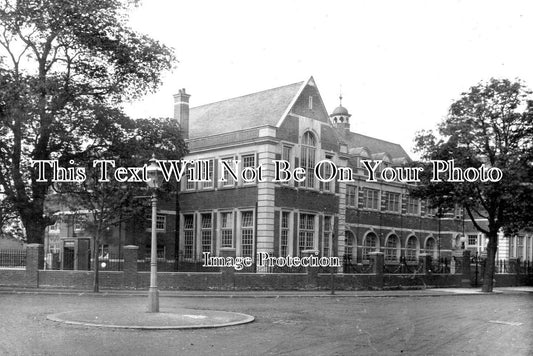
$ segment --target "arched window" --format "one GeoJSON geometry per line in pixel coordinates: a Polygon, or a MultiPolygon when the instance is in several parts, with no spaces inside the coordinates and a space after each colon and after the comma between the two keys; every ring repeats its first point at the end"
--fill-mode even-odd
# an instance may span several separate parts
{"type": "Polygon", "coordinates": [[[437,254],[437,248],[435,240],[433,237],[428,237],[425,244],[425,253],[429,254],[433,259],[436,259],[438,257],[437,254]]]}
{"type": "Polygon", "coordinates": [[[407,241],[406,246],[405,255],[406,261],[411,262],[416,262],[417,260],[418,241],[416,237],[417,236],[410,236],[407,241]]]}
{"type": "Polygon", "coordinates": [[[399,257],[400,249],[400,243],[399,238],[395,235],[390,235],[387,239],[387,241],[385,247],[385,260],[390,262],[394,262],[398,261],[399,257]]]}
{"type": "Polygon", "coordinates": [[[346,260],[351,262],[354,263],[356,262],[356,255],[354,254],[356,251],[355,237],[353,233],[351,231],[347,230],[345,232],[345,250],[344,255],[346,260]]]}
{"type": "Polygon", "coordinates": [[[300,166],[304,169],[306,173],[306,177],[304,181],[300,183],[302,187],[314,188],[315,181],[314,172],[316,149],[317,144],[315,136],[310,132],[308,131],[303,134],[301,145],[301,149],[300,166]]]}
{"type": "Polygon", "coordinates": [[[369,253],[377,251],[378,245],[377,237],[376,234],[371,232],[367,234],[364,240],[363,245],[363,249],[362,254],[363,260],[369,260],[369,253]]]}

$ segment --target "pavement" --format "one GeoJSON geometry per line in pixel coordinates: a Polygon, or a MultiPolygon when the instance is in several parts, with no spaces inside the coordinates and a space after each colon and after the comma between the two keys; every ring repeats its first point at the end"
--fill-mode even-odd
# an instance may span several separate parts
{"type": "MultiPolygon", "coordinates": [[[[75,310],[47,315],[47,319],[56,322],[68,324],[103,328],[153,330],[184,329],[214,328],[231,326],[253,322],[255,317],[247,314],[214,310],[192,309],[185,308],[169,310],[161,309],[159,313],[128,313],[120,309],[92,308],[88,310],[75,310]]],[[[333,296],[330,291],[195,291],[160,291],[160,298],[329,298],[333,297],[384,298],[421,297],[434,297],[456,295],[490,295],[506,293],[533,293],[533,287],[510,287],[506,288],[496,288],[493,293],[483,293],[477,288],[438,288],[399,290],[343,291],[335,291],[333,296]]],[[[135,297],[146,296],[147,292],[143,290],[105,290],[99,293],[90,292],[83,290],[36,288],[16,288],[0,287],[0,294],[38,294],[92,296],[96,297],[117,296],[130,296],[135,297]]]]}
{"type": "MultiPolygon", "coordinates": [[[[436,288],[414,289],[374,290],[340,291],[335,291],[333,296],[338,297],[386,298],[395,297],[433,297],[455,295],[486,295],[502,293],[533,293],[533,286],[522,286],[518,287],[504,287],[494,288],[493,293],[483,293],[480,288],[436,288]]],[[[161,290],[159,293],[160,297],[179,298],[294,298],[308,297],[323,298],[332,297],[331,290],[312,290],[272,291],[254,290],[244,291],[240,290],[210,291],[170,290],[161,290]]],[[[134,297],[143,296],[147,296],[147,290],[116,290],[106,289],[96,293],[88,290],[76,289],[50,288],[27,288],[0,286],[0,294],[33,294],[56,295],[82,295],[98,297],[113,296],[130,296],[134,297]]]]}

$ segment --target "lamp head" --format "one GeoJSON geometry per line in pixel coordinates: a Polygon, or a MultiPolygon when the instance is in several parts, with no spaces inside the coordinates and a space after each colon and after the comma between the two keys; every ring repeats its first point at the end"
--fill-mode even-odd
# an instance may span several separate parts
{"type": "Polygon", "coordinates": [[[151,188],[156,189],[160,187],[162,182],[163,177],[162,175],[162,171],[157,162],[157,160],[154,155],[153,155],[149,162],[149,164],[146,170],[147,174],[147,185],[151,188]]]}

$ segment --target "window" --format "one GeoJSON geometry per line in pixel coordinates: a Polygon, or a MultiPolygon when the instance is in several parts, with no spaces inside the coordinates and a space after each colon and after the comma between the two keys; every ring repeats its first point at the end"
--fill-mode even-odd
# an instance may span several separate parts
{"type": "Polygon", "coordinates": [[[299,241],[298,246],[300,255],[303,250],[309,250],[314,248],[315,215],[309,214],[300,214],[299,225],[299,241]]]}
{"type": "Polygon", "coordinates": [[[191,171],[192,167],[189,163],[187,166],[185,178],[186,178],[185,190],[195,190],[196,187],[195,182],[191,181],[192,179],[191,171]]]}
{"type": "Polygon", "coordinates": [[[475,246],[477,245],[477,241],[478,237],[477,235],[468,235],[468,245],[475,246]]]}
{"type": "MultiPolygon", "coordinates": [[[[245,168],[249,168],[250,167],[254,169],[255,169],[256,166],[255,161],[255,154],[251,154],[247,155],[243,155],[242,158],[242,166],[243,172],[245,168]]],[[[251,172],[247,172],[245,176],[246,179],[248,180],[252,178],[253,176],[251,172]]]]}
{"type": "Polygon", "coordinates": [[[253,211],[246,211],[241,213],[241,256],[246,257],[253,257],[254,247],[254,228],[253,211]]]}
{"type": "Polygon", "coordinates": [[[398,236],[394,235],[390,235],[387,239],[387,241],[385,247],[385,260],[390,262],[394,262],[398,261],[399,255],[399,246],[400,248],[398,236]]]}
{"type": "Polygon", "coordinates": [[[365,188],[363,190],[363,208],[368,209],[378,210],[379,208],[379,191],[375,189],[365,188]]]}
{"type": "Polygon", "coordinates": [[[436,246],[435,239],[430,237],[426,240],[425,251],[428,254],[433,258],[437,258],[437,254],[438,252],[436,246]]]}
{"type": "Polygon", "coordinates": [[[201,213],[201,240],[202,252],[212,252],[212,213],[201,213]]]}
{"type": "Polygon", "coordinates": [[[417,260],[417,238],[414,236],[410,236],[407,241],[405,256],[407,262],[416,262],[417,260]]]}
{"type": "Polygon", "coordinates": [[[346,231],[345,232],[345,243],[344,252],[345,256],[344,257],[346,261],[351,261],[355,262],[354,250],[355,244],[355,238],[352,232],[348,230],[346,231]]]}
{"type": "Polygon", "coordinates": [[[303,136],[302,140],[300,166],[305,170],[306,176],[305,180],[300,183],[302,187],[313,188],[315,184],[314,169],[315,164],[316,144],[316,140],[314,136],[311,132],[306,132],[303,136]]]}
{"type": "Polygon", "coordinates": [[[165,246],[163,245],[157,245],[157,259],[160,260],[165,260],[165,246]]]}
{"type": "Polygon", "coordinates": [[[400,194],[398,193],[389,192],[385,192],[385,202],[386,210],[390,212],[400,212],[400,194]]]}
{"type": "Polygon", "coordinates": [[[523,255],[524,247],[524,236],[517,236],[517,252],[516,257],[521,259],[522,261],[524,258],[524,253],[523,255]]]}
{"type": "Polygon", "coordinates": [[[159,231],[165,231],[166,229],[166,216],[164,215],[157,215],[156,220],[156,230],[159,231]]]}
{"type": "Polygon", "coordinates": [[[86,221],[86,217],[82,215],[76,215],[78,216],[74,216],[74,230],[76,231],[80,231],[84,229],[86,221]]]}
{"type": "Polygon", "coordinates": [[[331,257],[332,241],[332,223],[333,221],[332,216],[324,216],[323,238],[322,243],[323,251],[322,255],[327,257],[331,257]]]}
{"type": "Polygon", "coordinates": [[[221,248],[233,248],[233,212],[223,212],[220,214],[221,220],[220,224],[221,228],[221,248]]]}
{"type": "Polygon", "coordinates": [[[109,259],[109,245],[105,244],[103,244],[99,246],[99,259],[109,259]]]}
{"type": "Polygon", "coordinates": [[[207,173],[207,177],[208,181],[202,183],[202,188],[205,189],[213,188],[214,184],[213,179],[214,181],[214,161],[215,160],[211,159],[209,160],[205,160],[207,161],[201,163],[202,167],[202,169],[206,171],[207,173]]]}
{"type": "MultiPolygon", "coordinates": [[[[332,168],[330,164],[329,164],[322,165],[324,166],[322,176],[327,179],[332,175],[332,168]]],[[[331,191],[331,182],[325,182],[323,183],[324,191],[331,191]]],[[[333,162],[333,158],[331,155],[327,155],[326,154],[325,159],[330,161],[333,162]]]]}
{"type": "Polygon", "coordinates": [[[60,220],[61,219],[57,218],[54,224],[49,227],[49,232],[57,233],[60,232],[60,220]]]}
{"type": "Polygon", "coordinates": [[[194,254],[194,214],[184,215],[184,221],[183,225],[184,233],[184,258],[193,258],[194,254]]]}
{"type": "Polygon", "coordinates": [[[369,260],[370,258],[368,253],[373,252],[377,251],[377,246],[378,248],[377,241],[377,236],[373,233],[369,233],[365,238],[363,244],[363,249],[362,254],[363,260],[369,260]]]}
{"type": "Polygon", "coordinates": [[[356,207],[357,199],[357,187],[352,185],[347,185],[346,190],[346,205],[352,207],[356,207]]]}
{"type": "MultiPolygon", "coordinates": [[[[291,162],[291,147],[289,146],[284,146],[286,145],[282,146],[282,150],[281,159],[289,163],[290,166],[291,162]]],[[[281,182],[281,184],[288,185],[289,183],[289,181],[285,181],[287,182],[281,182]]],[[[293,167],[291,166],[290,168],[292,169],[293,167]]]]}
{"type": "Polygon", "coordinates": [[[289,242],[290,220],[290,213],[288,212],[281,212],[281,218],[280,245],[280,257],[284,257],[288,256],[289,252],[289,242]]]}
{"type": "Polygon", "coordinates": [[[311,111],[313,108],[313,96],[309,96],[308,106],[311,111]]]}
{"type": "MultiPolygon", "coordinates": [[[[232,186],[236,183],[235,182],[232,176],[229,172],[227,168],[222,163],[220,164],[221,170],[221,176],[223,177],[222,184],[225,187],[232,186]]],[[[221,162],[227,162],[229,167],[235,168],[235,161],[233,157],[222,158],[221,162]]]]}
{"type": "Polygon", "coordinates": [[[436,216],[437,214],[437,209],[435,207],[431,207],[431,203],[428,199],[426,202],[426,215],[429,216],[436,216]]]}
{"type": "Polygon", "coordinates": [[[408,196],[407,199],[407,214],[419,215],[419,200],[410,196],[408,196]]]}

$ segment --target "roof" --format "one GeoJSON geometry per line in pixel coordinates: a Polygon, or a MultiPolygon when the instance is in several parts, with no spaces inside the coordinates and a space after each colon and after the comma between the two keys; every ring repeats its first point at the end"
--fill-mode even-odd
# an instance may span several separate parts
{"type": "Polygon", "coordinates": [[[347,116],[351,116],[346,108],[341,105],[342,106],[337,107],[330,116],[341,115],[347,116]]]}
{"type": "Polygon", "coordinates": [[[282,117],[294,98],[298,93],[304,82],[296,83],[247,95],[191,108],[189,116],[190,138],[195,138],[231,132],[239,130],[267,125],[275,126],[282,117]]]}
{"type": "Polygon", "coordinates": [[[399,158],[404,157],[410,160],[409,156],[403,148],[398,144],[383,140],[375,138],[352,132],[345,131],[344,129],[336,129],[337,132],[341,141],[346,144],[350,148],[358,148],[363,147],[367,148],[372,153],[378,153],[385,152],[389,154],[393,158],[399,158]]]}

